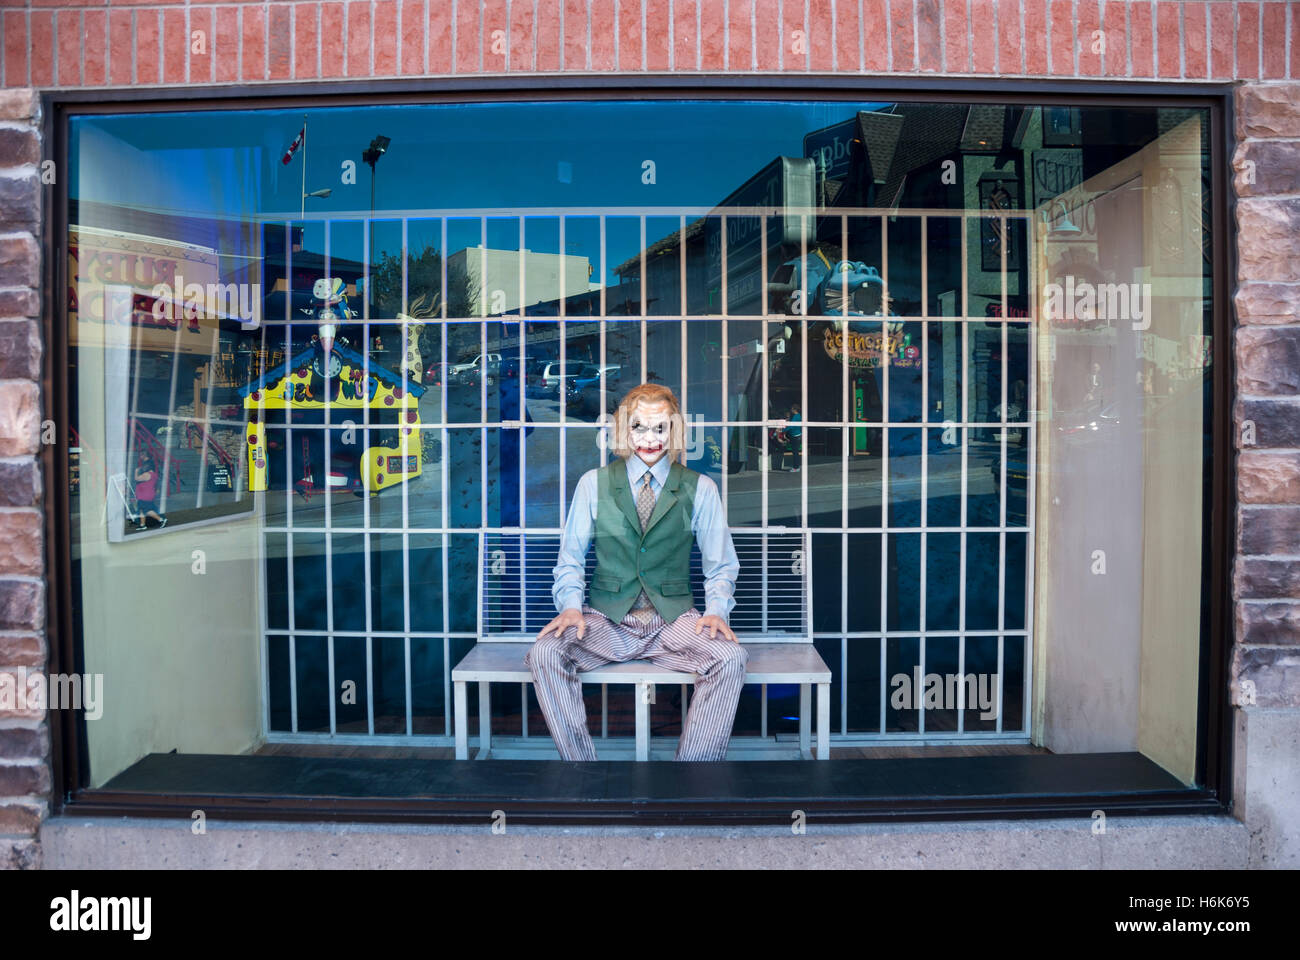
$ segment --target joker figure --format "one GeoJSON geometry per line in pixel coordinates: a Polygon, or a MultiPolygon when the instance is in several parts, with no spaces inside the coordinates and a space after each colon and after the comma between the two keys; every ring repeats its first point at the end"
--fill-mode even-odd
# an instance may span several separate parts
{"type": "Polygon", "coordinates": [[[686,762],[724,759],[749,656],[728,625],[739,566],[715,482],[675,461],[684,448],[684,426],[677,399],[667,387],[644,383],[631,390],[620,404],[611,433],[614,450],[622,458],[584,474],[577,485],[554,572],[553,595],[559,614],[542,629],[526,657],[545,720],[563,760],[596,760],[577,673],[608,663],[644,659],[661,666],[698,675],[675,758],[686,762]],[[699,545],[705,579],[706,609],[703,615],[693,608],[689,567],[692,539],[699,545]],[[590,584],[589,603],[584,605],[584,560],[594,534],[597,563],[590,584]]]}

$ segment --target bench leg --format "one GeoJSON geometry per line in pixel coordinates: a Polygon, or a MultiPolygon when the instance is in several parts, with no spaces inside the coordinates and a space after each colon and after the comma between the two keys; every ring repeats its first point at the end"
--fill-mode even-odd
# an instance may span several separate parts
{"type": "Polygon", "coordinates": [[[818,713],[817,736],[817,760],[829,760],[830,756],[829,735],[830,707],[830,683],[818,683],[817,707],[818,713]]]}
{"type": "Polygon", "coordinates": [[[485,759],[489,755],[491,746],[491,708],[490,685],[488,681],[479,681],[480,741],[480,748],[476,759],[485,759]]]}
{"type": "Polygon", "coordinates": [[[454,688],[455,757],[459,760],[468,759],[467,704],[467,686],[466,681],[454,681],[454,688]]]}
{"type": "Polygon", "coordinates": [[[635,736],[636,740],[635,757],[637,761],[648,761],[649,731],[649,702],[653,685],[645,682],[637,682],[635,688],[635,736]]]}
{"type": "Polygon", "coordinates": [[[805,758],[811,758],[811,713],[812,703],[810,683],[801,683],[800,688],[800,746],[801,756],[805,758]]]}

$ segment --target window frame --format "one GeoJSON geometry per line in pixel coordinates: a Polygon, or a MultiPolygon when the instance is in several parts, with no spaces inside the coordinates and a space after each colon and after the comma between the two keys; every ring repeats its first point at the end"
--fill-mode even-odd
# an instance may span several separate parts
{"type": "MultiPolygon", "coordinates": [[[[1197,715],[1196,787],[1178,791],[1086,793],[1009,797],[922,796],[911,799],[836,793],[830,776],[810,777],[807,810],[821,822],[851,823],[906,820],[953,820],[1083,816],[1100,807],[1113,815],[1228,813],[1232,808],[1232,710],[1227,683],[1233,638],[1231,578],[1236,492],[1231,413],[1235,397],[1229,293],[1237,265],[1229,164],[1234,146],[1233,85],[1226,83],[979,79],[943,77],[907,78],[803,74],[798,76],[657,76],[467,77],[240,85],[42,92],[43,158],[67,171],[70,117],[81,115],[269,108],[552,100],[675,99],[957,102],[1049,106],[1187,106],[1208,108],[1212,204],[1212,335],[1221,347],[1212,368],[1211,463],[1201,588],[1207,611],[1200,634],[1200,684],[1197,715]]],[[[60,710],[50,714],[53,813],[183,817],[198,806],[220,818],[269,820],[478,823],[491,812],[480,799],[320,798],[286,793],[272,798],[173,792],[152,794],[89,788],[84,713],[60,710]]],[[[651,803],[632,795],[599,803],[511,800],[517,822],[542,824],[657,823],[684,825],[790,823],[790,803],[721,798],[708,802],[671,798],[651,803]]],[[[61,444],[47,444],[38,455],[45,476],[48,672],[81,672],[82,654],[71,568],[71,525],[68,458],[61,444]]],[[[42,264],[43,417],[69,424],[69,350],[66,311],[67,257],[50,254],[42,264]]],[[[68,222],[66,180],[44,185],[41,241],[46,251],[65,250],[68,222]]],[[[1055,761],[1082,772],[1105,761],[1087,754],[1054,756],[1055,761]]],[[[970,758],[933,758],[908,762],[959,765],[970,758]]]]}

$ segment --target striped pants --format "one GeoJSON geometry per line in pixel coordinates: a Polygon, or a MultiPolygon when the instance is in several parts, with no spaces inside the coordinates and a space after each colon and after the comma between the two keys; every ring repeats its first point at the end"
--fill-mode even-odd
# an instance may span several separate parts
{"type": "Polygon", "coordinates": [[[589,731],[578,672],[611,663],[643,658],[658,666],[697,674],[695,688],[674,760],[686,761],[724,760],[749,657],[743,646],[720,636],[710,640],[707,630],[694,633],[701,614],[692,608],[668,625],[657,613],[644,623],[630,614],[618,625],[588,605],[583,605],[586,632],[580,641],[575,627],[569,627],[559,635],[551,633],[535,642],[524,659],[532,673],[541,709],[562,759],[572,761],[598,759],[589,731]]]}

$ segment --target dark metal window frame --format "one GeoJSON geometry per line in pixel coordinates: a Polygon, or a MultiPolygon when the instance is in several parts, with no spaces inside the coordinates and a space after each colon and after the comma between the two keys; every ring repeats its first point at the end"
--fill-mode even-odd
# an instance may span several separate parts
{"type": "MultiPolygon", "coordinates": [[[[43,416],[66,428],[69,421],[69,351],[65,315],[69,118],[79,115],[297,107],[552,100],[674,99],[958,102],[1029,105],[1174,106],[1209,108],[1213,214],[1212,244],[1213,390],[1210,510],[1202,579],[1210,610],[1200,638],[1201,663],[1197,734],[1196,789],[1142,792],[1123,789],[1070,793],[1048,788],[1029,796],[844,793],[844,781],[824,774],[808,777],[798,805],[817,823],[1087,816],[1099,807],[1109,815],[1228,813],[1231,809],[1232,713],[1227,684],[1233,635],[1230,577],[1236,505],[1231,417],[1234,394],[1230,299],[1236,260],[1228,164],[1234,148],[1232,84],[825,76],[629,76],[538,77],[521,76],[58,91],[42,94],[44,158],[56,162],[57,182],[44,187],[42,233],[43,416]]],[[[408,821],[481,824],[506,797],[412,798],[272,796],[169,790],[163,794],[89,788],[84,716],[75,711],[50,712],[54,811],[74,815],[186,817],[198,807],[211,816],[260,820],[408,821]]],[[[672,796],[672,788],[622,797],[510,800],[512,820],[522,823],[790,824],[791,803],[774,792],[705,801],[672,796]]],[[[49,672],[81,672],[83,659],[72,576],[69,465],[64,446],[59,442],[42,448],[47,576],[49,672]]],[[[860,764],[915,770],[914,784],[935,783],[935,774],[981,758],[926,758],[911,760],[841,760],[831,765],[860,764]]],[[[1104,768],[1106,755],[1052,755],[1055,773],[1044,770],[1043,784],[1080,779],[1104,768]]],[[[698,799],[707,777],[685,792],[698,799]]],[[[475,763],[447,760],[427,764],[475,763]]]]}

